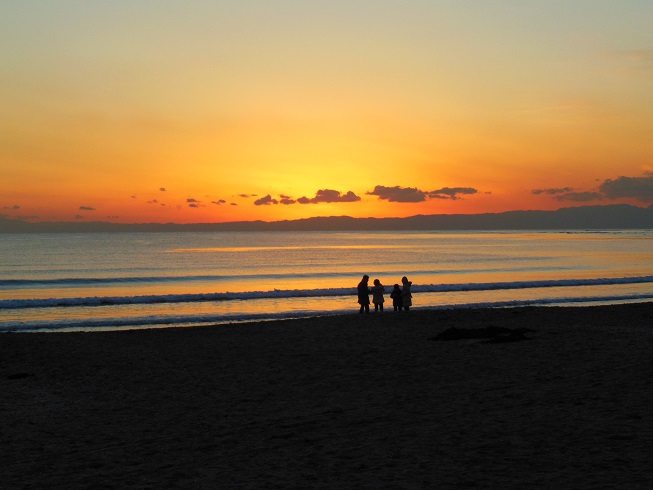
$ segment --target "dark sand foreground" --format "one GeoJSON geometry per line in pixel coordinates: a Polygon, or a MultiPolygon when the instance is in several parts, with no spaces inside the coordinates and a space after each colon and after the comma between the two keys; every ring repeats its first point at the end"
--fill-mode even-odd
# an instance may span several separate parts
{"type": "Polygon", "coordinates": [[[5,488],[340,488],[651,488],[653,484],[653,303],[620,306],[392,312],[213,327],[104,333],[0,334],[0,487],[5,488]],[[533,329],[523,341],[490,343],[485,339],[437,341],[432,338],[451,327],[474,329],[498,326],[533,329]]]}

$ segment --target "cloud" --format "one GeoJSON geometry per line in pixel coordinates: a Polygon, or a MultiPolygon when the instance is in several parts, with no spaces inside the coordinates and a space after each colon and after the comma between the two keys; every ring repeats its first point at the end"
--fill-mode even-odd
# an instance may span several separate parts
{"type": "Polygon", "coordinates": [[[642,177],[631,177],[621,176],[616,179],[608,179],[603,181],[597,188],[590,191],[576,191],[571,187],[534,189],[530,192],[535,195],[546,194],[552,196],[554,200],[561,201],[586,202],[593,201],[625,199],[634,199],[644,202],[653,202],[653,172],[646,172],[642,177]]]}
{"type": "MultiPolygon", "coordinates": [[[[278,200],[274,198],[269,194],[254,201],[254,204],[258,206],[284,204],[282,205],[305,204],[332,203],[341,202],[356,202],[362,199],[350,190],[344,194],[339,191],[330,189],[322,189],[317,191],[315,196],[311,198],[304,196],[297,199],[281,193],[278,200]]],[[[254,194],[250,195],[246,194],[240,194],[241,197],[246,197],[255,196],[254,194]]],[[[234,202],[230,205],[236,205],[234,202]]]]}
{"type": "Polygon", "coordinates": [[[390,202],[410,202],[412,203],[426,201],[427,193],[416,188],[403,188],[399,186],[389,187],[378,185],[376,185],[373,191],[367,192],[368,195],[376,195],[379,199],[386,200],[390,202]]]}
{"type": "Polygon", "coordinates": [[[339,192],[339,191],[327,189],[317,190],[316,197],[312,199],[318,202],[326,203],[339,202],[354,202],[359,201],[362,199],[350,190],[344,195],[339,192]]]}
{"type": "Polygon", "coordinates": [[[81,211],[95,211],[95,208],[87,206],[80,206],[79,209],[81,211]]]}
{"type": "Polygon", "coordinates": [[[254,204],[258,206],[265,205],[278,204],[277,200],[272,198],[270,194],[267,195],[255,201],[254,200],[254,204]]]}
{"type": "Polygon", "coordinates": [[[153,200],[147,201],[145,202],[148,204],[157,204],[158,202],[158,200],[154,199],[153,200]]]}
{"type": "Polygon", "coordinates": [[[570,192],[562,194],[555,195],[554,199],[560,201],[586,202],[598,200],[603,200],[603,195],[598,192],[594,192],[588,191],[586,192],[570,192]]]}
{"type": "Polygon", "coordinates": [[[448,199],[455,200],[459,199],[458,194],[469,195],[475,194],[478,192],[476,189],[472,188],[457,187],[453,188],[446,187],[438,190],[428,192],[428,197],[431,198],[448,199]]]}
{"type": "Polygon", "coordinates": [[[162,187],[159,189],[161,192],[166,192],[166,188],[162,187]]]}
{"type": "Polygon", "coordinates": [[[11,206],[4,206],[3,209],[10,210],[16,210],[20,209],[20,206],[18,205],[15,205],[11,206]]]}
{"type": "Polygon", "coordinates": [[[282,194],[280,194],[279,197],[280,198],[279,202],[280,204],[289,205],[295,204],[297,201],[290,196],[282,194]]]}
{"type": "Polygon", "coordinates": [[[205,205],[200,201],[196,199],[192,198],[187,198],[186,201],[188,203],[188,207],[192,208],[196,208],[205,207],[205,205]]]}
{"type": "Polygon", "coordinates": [[[220,199],[216,201],[211,201],[212,204],[219,205],[225,204],[227,202],[223,199],[220,199]]]}
{"type": "Polygon", "coordinates": [[[315,197],[309,199],[305,195],[297,200],[298,203],[303,204],[334,203],[335,202],[354,202],[359,201],[362,199],[351,191],[349,191],[342,195],[340,191],[328,189],[322,189],[317,191],[315,197]]]}
{"type": "Polygon", "coordinates": [[[633,198],[643,202],[649,202],[653,201],[653,173],[649,172],[642,177],[627,177],[621,176],[614,180],[609,179],[605,181],[599,186],[599,190],[609,199],[629,198],[633,198]]]}
{"type": "Polygon", "coordinates": [[[447,187],[431,191],[425,191],[415,188],[404,188],[399,186],[389,187],[377,185],[373,191],[366,193],[369,195],[377,195],[379,199],[387,200],[390,202],[396,202],[411,203],[422,202],[428,199],[445,199],[458,200],[460,194],[469,195],[478,193],[477,189],[466,187],[457,187],[453,188],[447,187]]]}
{"type": "Polygon", "coordinates": [[[256,194],[240,194],[237,196],[244,198],[258,197],[258,195],[256,194]]]}
{"type": "Polygon", "coordinates": [[[566,193],[570,193],[574,189],[571,187],[564,187],[563,188],[559,188],[537,189],[533,189],[531,192],[532,194],[537,195],[544,194],[553,195],[566,193]]]}

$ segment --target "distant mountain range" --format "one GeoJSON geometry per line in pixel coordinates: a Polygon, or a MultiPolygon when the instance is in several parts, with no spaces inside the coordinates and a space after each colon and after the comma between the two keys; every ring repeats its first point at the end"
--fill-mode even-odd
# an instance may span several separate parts
{"type": "Polygon", "coordinates": [[[238,222],[183,224],[165,223],[121,224],[102,222],[30,222],[0,217],[0,233],[59,232],[153,232],[176,231],[359,231],[392,230],[544,230],[559,229],[563,230],[594,229],[653,229],[653,205],[644,208],[623,204],[615,205],[570,207],[552,211],[511,211],[499,213],[418,215],[404,218],[354,218],[346,216],[317,217],[304,219],[276,221],[242,221],[238,222]]]}

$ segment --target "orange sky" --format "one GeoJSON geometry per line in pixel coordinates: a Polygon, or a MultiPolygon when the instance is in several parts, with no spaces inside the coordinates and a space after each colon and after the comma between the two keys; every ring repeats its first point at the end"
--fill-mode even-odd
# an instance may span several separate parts
{"type": "Polygon", "coordinates": [[[617,2],[597,0],[534,2],[431,2],[310,1],[128,2],[65,1],[48,3],[2,2],[0,14],[0,217],[33,221],[206,222],[289,219],[335,215],[387,217],[421,214],[494,212],[624,202],[648,207],[653,199],[653,4],[645,0],[617,2]]]}

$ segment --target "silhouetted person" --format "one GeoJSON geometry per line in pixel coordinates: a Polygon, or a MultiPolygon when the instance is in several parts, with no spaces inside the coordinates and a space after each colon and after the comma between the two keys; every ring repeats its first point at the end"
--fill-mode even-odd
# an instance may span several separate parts
{"type": "Polygon", "coordinates": [[[360,304],[360,308],[359,313],[369,313],[369,309],[370,303],[369,295],[371,292],[368,287],[369,276],[364,275],[361,281],[358,285],[357,289],[358,295],[358,303],[360,304]]]}
{"type": "Polygon", "coordinates": [[[402,302],[402,292],[398,284],[395,284],[393,290],[390,295],[390,296],[393,301],[393,305],[394,311],[401,311],[403,305],[402,302]]]}
{"type": "Polygon", "coordinates": [[[402,298],[402,305],[404,310],[407,311],[409,310],[410,306],[412,306],[412,299],[411,288],[412,282],[409,281],[405,275],[402,279],[402,290],[401,294],[402,298]]]}
{"type": "Polygon", "coordinates": [[[373,296],[372,301],[375,308],[375,312],[379,311],[383,313],[383,307],[384,299],[383,295],[385,291],[385,287],[380,283],[379,279],[374,279],[374,285],[371,289],[372,295],[373,296]]]}

